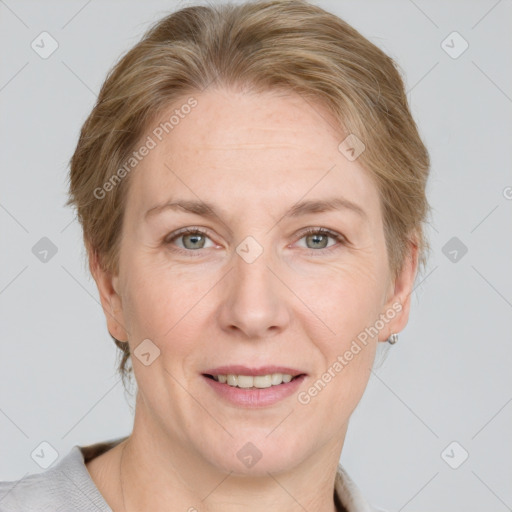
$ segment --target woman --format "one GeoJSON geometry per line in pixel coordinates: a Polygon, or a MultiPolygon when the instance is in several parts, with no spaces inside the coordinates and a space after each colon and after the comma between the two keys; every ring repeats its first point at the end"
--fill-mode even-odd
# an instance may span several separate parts
{"type": "Polygon", "coordinates": [[[422,231],[428,211],[425,189],[430,161],[407,105],[402,79],[392,60],[340,18],[302,0],[266,0],[234,6],[187,7],[161,20],[109,73],[71,159],[69,204],[75,205],[81,223],[91,271],[97,284],[109,331],[123,355],[119,372],[128,378],[132,370],[138,387],[133,432],[127,437],[86,447],[76,447],[54,467],[16,482],[3,482],[0,510],[71,510],[158,511],[303,510],[324,512],[373,510],[339,462],[350,417],[364,393],[379,342],[394,342],[408,320],[411,293],[419,266],[424,265],[427,244],[422,231]]]}

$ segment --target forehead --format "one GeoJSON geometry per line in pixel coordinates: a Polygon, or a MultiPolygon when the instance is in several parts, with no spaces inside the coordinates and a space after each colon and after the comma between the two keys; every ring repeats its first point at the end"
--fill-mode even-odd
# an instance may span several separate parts
{"type": "Polygon", "coordinates": [[[339,195],[374,209],[379,207],[377,191],[367,171],[355,161],[349,161],[337,148],[345,135],[335,129],[335,122],[321,106],[312,104],[297,94],[271,93],[246,93],[223,90],[209,90],[177,101],[159,116],[148,129],[143,139],[151,138],[154,146],[138,164],[132,177],[127,208],[139,217],[150,208],[176,195],[192,200],[202,199],[206,201],[250,207],[277,208],[284,203],[292,205],[304,197],[316,197],[339,195]],[[190,97],[196,102],[194,108],[182,108],[191,103],[190,97]]]}

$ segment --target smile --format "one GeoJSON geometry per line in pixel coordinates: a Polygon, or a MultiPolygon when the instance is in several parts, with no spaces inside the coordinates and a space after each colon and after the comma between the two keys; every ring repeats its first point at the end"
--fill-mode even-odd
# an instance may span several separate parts
{"type": "Polygon", "coordinates": [[[247,375],[226,374],[214,375],[210,375],[210,377],[218,382],[234,387],[249,389],[254,388],[262,389],[280,385],[283,383],[288,383],[298,376],[294,377],[290,374],[276,373],[255,376],[247,375]]]}
{"type": "Polygon", "coordinates": [[[231,365],[209,369],[202,375],[204,381],[214,393],[218,397],[223,401],[237,407],[252,408],[268,407],[278,403],[297,393],[303,381],[307,378],[307,374],[300,370],[282,366],[266,366],[258,368],[252,368],[242,365],[231,365]]]}

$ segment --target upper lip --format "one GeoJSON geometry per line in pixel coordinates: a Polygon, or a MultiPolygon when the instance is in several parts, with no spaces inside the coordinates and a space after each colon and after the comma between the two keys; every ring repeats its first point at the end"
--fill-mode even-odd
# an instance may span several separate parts
{"type": "Polygon", "coordinates": [[[206,370],[203,374],[215,376],[220,375],[236,375],[259,376],[277,373],[288,374],[293,377],[307,373],[300,370],[288,367],[275,365],[258,367],[256,368],[251,368],[244,365],[230,365],[228,366],[222,366],[206,370]]]}

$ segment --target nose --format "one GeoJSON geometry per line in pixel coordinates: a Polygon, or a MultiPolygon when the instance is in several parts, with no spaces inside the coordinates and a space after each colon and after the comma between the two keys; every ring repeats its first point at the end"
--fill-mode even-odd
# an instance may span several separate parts
{"type": "Polygon", "coordinates": [[[219,320],[222,329],[238,335],[249,340],[260,339],[276,335],[284,331],[290,322],[291,314],[286,298],[290,292],[277,276],[277,272],[264,251],[255,261],[249,262],[235,252],[233,256],[233,267],[224,280],[223,300],[219,312],[219,320]]]}

